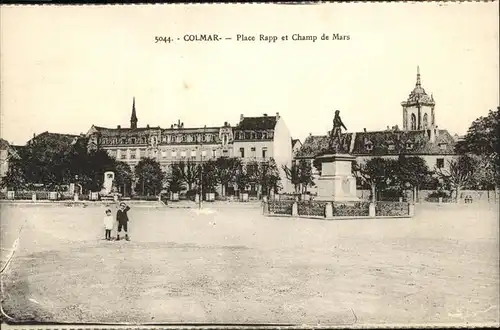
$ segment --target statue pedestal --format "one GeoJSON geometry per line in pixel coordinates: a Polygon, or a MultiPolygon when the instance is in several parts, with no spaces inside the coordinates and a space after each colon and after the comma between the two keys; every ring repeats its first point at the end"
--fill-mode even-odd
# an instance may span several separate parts
{"type": "Polygon", "coordinates": [[[352,173],[352,163],[355,159],[355,157],[348,154],[327,154],[317,157],[321,162],[321,177],[317,180],[318,194],[315,200],[344,202],[351,201],[358,201],[359,199],[356,192],[356,180],[352,173]]]}

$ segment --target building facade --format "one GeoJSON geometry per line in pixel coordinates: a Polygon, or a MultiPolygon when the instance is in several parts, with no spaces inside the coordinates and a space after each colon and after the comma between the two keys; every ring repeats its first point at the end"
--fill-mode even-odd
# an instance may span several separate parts
{"type": "MultiPolygon", "coordinates": [[[[408,99],[402,103],[403,109],[402,114],[403,130],[396,126],[380,131],[367,131],[365,128],[362,132],[344,133],[345,144],[349,146],[349,153],[356,157],[356,161],[361,163],[374,157],[391,158],[396,158],[401,154],[423,157],[429,169],[446,169],[450,160],[456,158],[455,147],[458,138],[453,136],[445,129],[438,129],[435,118],[435,103],[433,97],[428,95],[422,87],[420,71],[417,67],[417,79],[415,87],[409,95],[408,99]]],[[[322,150],[328,146],[328,135],[318,136],[309,135],[294,158],[295,160],[304,159],[313,160],[322,150]]],[[[319,174],[314,168],[316,178],[319,174]]]]}
{"type": "Polygon", "coordinates": [[[264,161],[274,158],[280,170],[283,188],[288,189],[286,177],[282,169],[283,165],[290,166],[292,161],[292,149],[290,132],[278,112],[275,116],[264,115],[256,117],[250,117],[240,116],[240,121],[236,126],[232,126],[227,122],[217,127],[187,127],[180,120],[168,128],[154,127],[139,127],[136,106],[134,97],[130,123],[130,127],[124,128],[119,125],[115,128],[108,128],[93,125],[87,133],[89,140],[89,148],[100,148],[106,150],[111,157],[126,163],[133,169],[141,159],[148,157],[157,160],[164,171],[169,172],[170,164],[181,161],[188,161],[198,162],[221,157],[239,157],[243,162],[256,161],[264,161]]]}

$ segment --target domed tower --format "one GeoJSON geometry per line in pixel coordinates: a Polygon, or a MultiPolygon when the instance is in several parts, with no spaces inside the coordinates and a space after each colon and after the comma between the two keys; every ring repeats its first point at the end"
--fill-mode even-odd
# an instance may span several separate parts
{"type": "Polygon", "coordinates": [[[422,87],[419,67],[417,67],[417,79],[415,87],[408,97],[407,101],[402,102],[401,104],[403,108],[403,130],[407,131],[410,130],[426,130],[435,127],[435,112],[434,114],[435,103],[433,96],[429,96],[422,87]]]}

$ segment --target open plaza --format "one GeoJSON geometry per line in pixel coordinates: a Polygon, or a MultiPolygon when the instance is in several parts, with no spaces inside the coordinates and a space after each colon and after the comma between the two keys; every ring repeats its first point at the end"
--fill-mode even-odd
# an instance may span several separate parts
{"type": "Polygon", "coordinates": [[[206,203],[201,210],[191,203],[184,208],[150,203],[131,203],[129,230],[131,241],[105,241],[102,219],[106,205],[96,203],[76,204],[1,203],[2,303],[4,321],[123,323],[192,323],[299,324],[341,326],[380,324],[499,324],[499,298],[498,204],[417,204],[413,218],[350,220],[327,220],[263,216],[260,203],[206,203]]]}

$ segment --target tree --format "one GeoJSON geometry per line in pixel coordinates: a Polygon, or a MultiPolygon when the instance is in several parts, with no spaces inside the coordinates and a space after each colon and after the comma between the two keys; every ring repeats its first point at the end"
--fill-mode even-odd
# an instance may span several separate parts
{"type": "Polygon", "coordinates": [[[246,192],[247,185],[251,182],[250,177],[247,171],[247,166],[244,166],[244,164],[240,162],[237,167],[236,171],[235,180],[239,193],[246,192]]]}
{"type": "Polygon", "coordinates": [[[151,158],[144,158],[136,165],[135,170],[135,175],[137,179],[136,191],[148,196],[157,194],[161,192],[163,184],[164,176],[165,176],[161,169],[160,164],[155,160],[151,158]]]}
{"type": "Polygon", "coordinates": [[[393,163],[394,167],[393,167],[392,171],[396,180],[399,185],[401,190],[406,190],[407,185],[408,186],[413,188],[413,197],[415,201],[419,188],[420,189],[421,185],[428,181],[428,178],[431,174],[427,165],[424,159],[420,157],[416,156],[407,157],[409,156],[399,155],[397,162],[393,163]]]}
{"type": "Polygon", "coordinates": [[[484,176],[493,178],[496,186],[498,188],[500,184],[500,168],[498,151],[500,147],[500,143],[499,139],[500,133],[500,126],[499,122],[500,116],[500,107],[497,107],[496,111],[490,110],[486,117],[480,117],[473,122],[469,128],[463,140],[458,142],[456,146],[456,151],[461,155],[473,154],[483,158],[481,161],[485,166],[484,170],[492,172],[484,176]]]}
{"type": "Polygon", "coordinates": [[[287,178],[291,183],[294,187],[295,193],[299,193],[301,189],[300,174],[299,167],[297,163],[293,162],[290,168],[289,168],[285,165],[282,166],[283,169],[287,178]]]}
{"type": "Polygon", "coordinates": [[[200,168],[199,167],[196,163],[189,160],[186,162],[184,161],[180,161],[173,166],[178,166],[178,173],[182,175],[182,181],[188,186],[188,190],[192,190],[194,184],[198,182],[199,180],[199,172],[200,168]]]}
{"type": "Polygon", "coordinates": [[[458,202],[459,198],[459,193],[462,188],[473,181],[475,169],[478,163],[471,157],[467,155],[461,155],[455,160],[448,160],[448,168],[442,168],[437,170],[436,173],[444,182],[446,184],[450,186],[451,190],[455,192],[455,201],[458,202]]]}
{"type": "Polygon", "coordinates": [[[127,187],[131,187],[131,186],[133,179],[133,173],[130,167],[127,163],[120,161],[116,161],[114,165],[114,166],[115,179],[114,180],[117,187],[121,187],[122,188],[122,192],[125,196],[127,189],[127,187]]]}
{"type": "Polygon", "coordinates": [[[291,167],[289,168],[285,165],[282,167],[288,180],[294,185],[295,191],[297,193],[305,194],[307,191],[307,187],[314,186],[314,182],[312,172],[312,167],[310,162],[302,158],[298,163],[293,162],[291,167]]]}
{"type": "Polygon", "coordinates": [[[238,158],[219,157],[216,161],[216,171],[218,180],[222,187],[222,196],[225,196],[227,187],[229,185],[236,182],[236,178],[238,170],[241,166],[241,160],[238,158]]]}
{"type": "Polygon", "coordinates": [[[215,187],[216,187],[219,181],[218,180],[216,162],[213,160],[210,160],[206,161],[201,164],[202,176],[201,175],[202,181],[202,196],[206,193],[211,193],[215,191],[215,187]]]}
{"type": "Polygon", "coordinates": [[[257,177],[257,181],[260,185],[262,189],[262,194],[268,196],[271,191],[277,194],[281,187],[280,180],[281,180],[278,168],[276,163],[274,159],[270,158],[268,161],[260,163],[257,172],[256,171],[257,177]]]}
{"type": "Polygon", "coordinates": [[[183,176],[182,169],[177,165],[179,164],[172,164],[171,166],[171,170],[169,173],[167,178],[168,190],[169,191],[173,193],[177,193],[184,189],[185,182],[183,180],[183,176]]]}
{"type": "Polygon", "coordinates": [[[354,175],[370,186],[372,193],[372,202],[375,202],[377,200],[376,195],[378,192],[389,186],[393,172],[395,160],[376,157],[359,164],[356,162],[353,163],[352,170],[354,175]]]}
{"type": "Polygon", "coordinates": [[[300,191],[304,194],[307,193],[307,189],[308,187],[312,187],[315,185],[313,176],[312,171],[312,167],[310,161],[303,159],[302,158],[299,162],[298,166],[299,170],[299,181],[301,185],[302,190],[300,191]]]}

